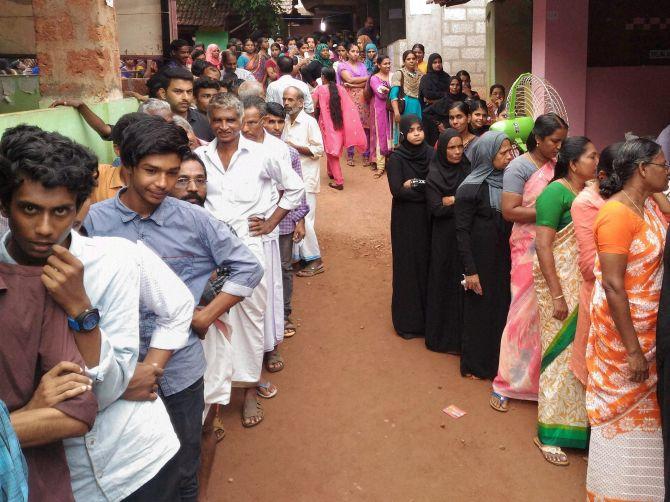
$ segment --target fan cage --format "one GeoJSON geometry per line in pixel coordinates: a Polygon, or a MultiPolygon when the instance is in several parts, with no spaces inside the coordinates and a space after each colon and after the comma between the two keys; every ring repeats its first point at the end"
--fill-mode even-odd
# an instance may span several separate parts
{"type": "Polygon", "coordinates": [[[530,73],[526,73],[519,76],[512,86],[506,100],[506,108],[509,119],[524,116],[532,117],[534,119],[543,114],[552,112],[555,113],[569,123],[567,112],[564,103],[555,88],[546,80],[536,75],[530,73]]]}

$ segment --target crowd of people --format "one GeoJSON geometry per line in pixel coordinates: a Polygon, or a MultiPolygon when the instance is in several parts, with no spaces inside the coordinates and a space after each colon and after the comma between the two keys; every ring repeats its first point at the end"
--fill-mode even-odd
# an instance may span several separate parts
{"type": "Polygon", "coordinates": [[[590,499],[662,500],[664,491],[661,415],[670,415],[670,396],[654,392],[668,382],[661,333],[670,333],[670,279],[663,275],[664,245],[670,204],[662,192],[668,189],[668,163],[658,143],[646,138],[630,139],[598,151],[588,138],[568,135],[568,123],[553,112],[537,118],[523,155],[503,133],[488,130],[493,122],[505,119],[505,87],[495,84],[486,103],[473,88],[467,70],[448,76],[439,53],[426,56],[421,43],[404,53],[400,69],[378,50],[374,23],[370,18],[355,39],[322,36],[231,39],[225,49],[175,39],[162,62],[124,61],[125,77],[147,77],[147,94],[137,94],[139,109],[108,125],[81,100],[60,98],[51,105],[72,107],[116,152],[113,164],[102,164],[88,149],[57,133],[24,124],[6,130],[0,141],[0,201],[4,234],[0,242],[0,319],[7,342],[0,346],[1,483],[10,500],[206,501],[217,442],[225,437],[221,413],[235,391],[242,394],[241,424],[250,429],[266,419],[261,401],[280,393],[268,375],[286,368],[280,345],[298,332],[292,317],[293,280],[326,272],[315,226],[323,160],[332,190],[344,190],[343,163],[354,167],[356,150],[377,179],[386,174],[392,196],[393,326],[402,338],[424,337],[429,350],[460,355],[461,373],[466,378],[494,380],[490,407],[506,413],[513,398],[538,401],[537,447],[551,464],[568,465],[564,448],[589,449],[587,488],[590,499]]]}

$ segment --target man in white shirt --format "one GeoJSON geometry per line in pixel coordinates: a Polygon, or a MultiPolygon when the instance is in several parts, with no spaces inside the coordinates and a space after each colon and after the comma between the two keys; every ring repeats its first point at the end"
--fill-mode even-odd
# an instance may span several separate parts
{"type": "MultiPolygon", "coordinates": [[[[0,145],[0,155],[11,161],[12,169],[3,170],[1,178],[5,187],[20,187],[23,192],[3,193],[3,209],[9,217],[11,229],[0,242],[0,262],[14,263],[28,259],[34,264],[44,265],[44,275],[52,278],[44,284],[59,302],[58,286],[66,285],[68,291],[83,290],[81,301],[89,306],[79,315],[70,311],[70,326],[79,336],[95,342],[99,357],[85,368],[97,399],[99,412],[90,431],[83,436],[64,440],[73,494],[78,501],[122,500],[155,481],[161,485],[161,490],[150,497],[132,500],[172,501],[177,494],[176,475],[165,470],[180,446],[166,410],[153,389],[163,369],[150,365],[138,365],[139,343],[139,310],[141,302],[156,313],[157,319],[151,345],[155,351],[172,351],[186,344],[194,303],[189,291],[168,268],[157,263],[158,258],[143,248],[122,239],[110,238],[89,239],[72,231],[78,211],[93,188],[97,160],[89,151],[58,134],[45,132],[33,127],[22,126],[6,132],[0,145]],[[53,255],[55,247],[60,246],[58,256],[69,255],[67,263],[53,255]],[[72,264],[75,261],[83,265],[83,277],[72,264]],[[21,204],[32,211],[19,211],[21,204]]],[[[79,350],[86,354],[91,347],[83,346],[79,350]]]]}
{"type": "Polygon", "coordinates": [[[256,80],[252,73],[245,69],[237,67],[237,56],[227,50],[222,53],[222,62],[225,73],[234,74],[236,75],[236,77],[245,81],[256,81],[256,80]]]}
{"type": "MultiPolygon", "coordinates": [[[[208,145],[195,150],[203,161],[207,169],[208,191],[205,207],[217,218],[229,224],[263,264],[265,256],[263,237],[273,233],[281,220],[290,210],[297,207],[304,192],[304,183],[288,164],[275,160],[274,155],[261,145],[245,138],[241,133],[243,114],[243,105],[236,96],[228,93],[215,96],[208,107],[208,116],[217,138],[208,145]],[[283,190],[282,198],[278,199],[277,189],[283,190]]],[[[256,388],[260,381],[265,342],[264,327],[267,304],[268,278],[265,274],[261,282],[247,299],[230,310],[229,319],[232,329],[231,341],[234,353],[233,386],[246,388],[243,412],[243,425],[248,428],[257,425],[263,418],[263,411],[256,397],[256,388]]]]}
{"type": "Polygon", "coordinates": [[[281,56],[278,61],[278,68],[281,75],[277,80],[269,84],[267,88],[266,97],[266,102],[275,102],[283,105],[283,94],[285,89],[290,86],[296,87],[302,91],[304,96],[304,110],[309,114],[314,114],[314,106],[309,87],[306,83],[291,76],[293,69],[293,60],[289,57],[285,56],[281,56]]]}
{"type": "Polygon", "coordinates": [[[301,164],[306,194],[306,199],[310,210],[305,219],[305,236],[301,242],[296,245],[299,257],[306,262],[305,267],[296,274],[300,277],[309,277],[323,272],[324,270],[315,229],[315,220],[317,203],[316,198],[320,190],[320,160],[324,153],[322,134],[316,119],[304,112],[304,104],[305,94],[298,88],[290,85],[283,92],[283,102],[287,115],[286,124],[281,138],[290,146],[296,149],[300,154],[301,164]]]}

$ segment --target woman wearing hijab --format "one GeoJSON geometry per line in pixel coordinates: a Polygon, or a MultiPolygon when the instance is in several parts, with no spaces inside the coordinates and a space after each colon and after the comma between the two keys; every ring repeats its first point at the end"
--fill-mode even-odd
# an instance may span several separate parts
{"type": "Polygon", "coordinates": [[[206,58],[205,56],[206,61],[214,65],[216,68],[221,69],[221,57],[220,59],[221,51],[217,44],[208,44],[206,51],[206,58]]]}
{"type": "Polygon", "coordinates": [[[427,66],[427,72],[421,81],[419,94],[421,102],[428,106],[449,94],[450,82],[450,75],[443,70],[443,62],[439,53],[434,53],[429,56],[427,66]]]}
{"type": "Polygon", "coordinates": [[[398,335],[406,339],[424,336],[427,280],[429,261],[430,232],[428,211],[425,196],[425,182],[433,152],[424,140],[424,134],[420,119],[415,115],[406,115],[400,118],[399,126],[401,140],[396,150],[391,153],[387,163],[387,173],[390,190],[393,197],[391,216],[391,236],[393,260],[393,275],[392,318],[394,327],[398,335]]]}
{"type": "Polygon", "coordinates": [[[500,341],[507,317],[510,300],[510,273],[511,265],[509,239],[512,225],[503,219],[501,209],[503,171],[512,159],[512,145],[504,133],[491,131],[484,134],[473,148],[471,156],[472,171],[456,191],[455,213],[456,241],[463,265],[465,295],[463,315],[461,375],[478,379],[492,379],[497,374],[500,341]]]}
{"type": "Polygon", "coordinates": [[[330,52],[326,44],[320,44],[316,46],[314,58],[308,65],[300,71],[304,81],[314,88],[319,84],[318,79],[322,78],[321,77],[322,68],[329,68],[333,67],[333,63],[330,59],[330,52]]]}
{"type": "Polygon", "coordinates": [[[450,128],[440,135],[437,143],[436,152],[430,165],[426,183],[426,199],[432,219],[431,246],[426,311],[425,343],[429,350],[440,352],[460,353],[463,309],[462,266],[455,243],[456,239],[456,229],[454,215],[455,191],[471,171],[470,161],[464,155],[463,144],[458,132],[450,128]]]}
{"type": "Polygon", "coordinates": [[[445,95],[425,108],[423,112],[424,120],[424,127],[427,132],[427,142],[432,145],[437,141],[438,135],[445,129],[449,127],[449,109],[453,102],[464,102],[467,98],[462,92],[462,84],[460,78],[453,76],[449,78],[448,91],[445,95]]]}
{"type": "Polygon", "coordinates": [[[373,43],[368,43],[365,48],[365,59],[364,63],[367,69],[368,75],[372,75],[375,71],[376,67],[376,62],[378,51],[377,46],[373,43]]]}

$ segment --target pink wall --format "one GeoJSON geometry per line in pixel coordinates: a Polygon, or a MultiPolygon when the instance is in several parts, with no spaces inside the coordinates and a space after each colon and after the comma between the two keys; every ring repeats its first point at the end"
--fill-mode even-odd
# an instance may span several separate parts
{"type": "Polygon", "coordinates": [[[588,22],[588,2],[583,0],[534,0],[533,8],[532,72],[548,80],[556,89],[564,102],[567,110],[571,135],[580,135],[584,133],[586,117],[585,111],[586,97],[588,22]]]}
{"type": "Polygon", "coordinates": [[[592,67],[587,69],[586,112],[586,135],[593,141],[597,148],[602,148],[611,143],[622,140],[625,132],[631,131],[636,134],[656,136],[666,125],[670,124],[670,99],[668,99],[668,82],[670,82],[670,66],[641,66],[639,67],[592,67]]]}

